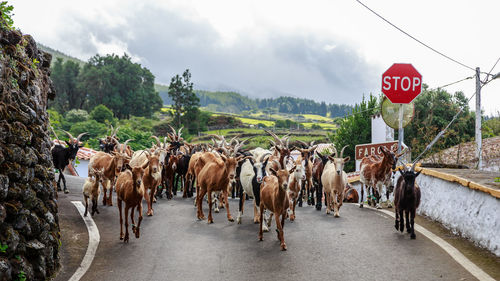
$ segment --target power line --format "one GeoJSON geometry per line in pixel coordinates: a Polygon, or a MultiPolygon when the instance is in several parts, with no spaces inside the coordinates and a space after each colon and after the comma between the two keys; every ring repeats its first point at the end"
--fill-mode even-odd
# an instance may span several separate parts
{"type": "Polygon", "coordinates": [[[460,62],[440,52],[426,44],[421,41],[403,30],[389,21],[379,14],[360,1],[358,0],[354,0],[374,14],[401,32],[409,37],[427,48],[444,57],[460,65],[473,71],[475,71],[475,69],[460,62]]]}
{"type": "Polygon", "coordinates": [[[500,60],[500,57],[499,57],[491,69],[482,83],[484,84],[488,81],[487,80],[491,74],[491,73],[500,60]]]}
{"type": "Polygon", "coordinates": [[[446,85],[435,88],[436,89],[440,89],[453,85],[466,80],[474,78],[474,76],[471,76],[464,78],[460,80],[447,84],[446,85]]]}

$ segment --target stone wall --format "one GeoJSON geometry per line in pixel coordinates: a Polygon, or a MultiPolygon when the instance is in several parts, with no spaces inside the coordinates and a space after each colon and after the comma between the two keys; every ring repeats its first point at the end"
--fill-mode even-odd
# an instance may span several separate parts
{"type": "Polygon", "coordinates": [[[60,238],[56,194],[53,187],[54,175],[50,153],[51,142],[47,132],[49,121],[47,111],[47,98],[53,98],[55,93],[49,76],[51,56],[37,49],[36,43],[30,35],[23,35],[18,31],[6,29],[0,17],[0,186],[0,280],[45,280],[55,275],[59,267],[59,256],[60,238]]]}

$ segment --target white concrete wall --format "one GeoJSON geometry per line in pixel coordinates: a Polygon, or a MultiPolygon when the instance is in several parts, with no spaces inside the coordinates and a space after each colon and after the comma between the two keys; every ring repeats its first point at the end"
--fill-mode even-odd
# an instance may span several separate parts
{"type": "MultiPolygon", "coordinates": [[[[417,210],[417,214],[427,216],[432,219],[439,222],[456,234],[469,239],[482,247],[487,249],[496,255],[500,257],[500,200],[484,192],[471,189],[460,184],[447,181],[437,178],[421,174],[417,177],[417,182],[421,189],[421,202],[420,206],[417,210]]],[[[361,198],[361,185],[359,181],[351,184],[356,189],[361,198]]],[[[400,174],[396,174],[395,182],[400,174]]],[[[390,200],[394,199],[392,194],[390,200]]]]}
{"type": "Polygon", "coordinates": [[[391,128],[386,125],[381,115],[373,115],[371,121],[371,139],[372,143],[379,143],[383,142],[392,141],[394,140],[394,129],[391,128]]]}

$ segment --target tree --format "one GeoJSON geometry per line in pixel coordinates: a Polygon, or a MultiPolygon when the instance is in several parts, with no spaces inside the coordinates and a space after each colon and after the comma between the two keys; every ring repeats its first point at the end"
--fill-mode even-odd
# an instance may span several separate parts
{"type": "Polygon", "coordinates": [[[151,117],[154,112],[160,110],[163,102],[154,88],[154,76],[147,68],[143,68],[140,64],[132,62],[130,57],[125,54],[121,57],[114,55],[101,56],[97,55],[91,58],[84,67],[78,79],[78,89],[81,93],[85,93],[86,99],[85,107],[90,110],[96,106],[102,104],[112,110],[117,118],[122,119],[128,119],[131,115],[138,116],[151,117]]]}
{"type": "Polygon", "coordinates": [[[199,112],[198,110],[199,104],[199,99],[193,91],[193,83],[189,80],[191,80],[191,75],[188,68],[182,75],[183,76],[176,75],[172,77],[171,82],[169,86],[168,94],[174,103],[173,106],[174,110],[173,114],[174,118],[174,123],[175,127],[180,127],[183,123],[180,116],[186,115],[185,116],[184,120],[188,122],[187,124],[191,129],[197,126],[196,118],[199,112]]]}
{"type": "Polygon", "coordinates": [[[86,112],[88,111],[77,109],[73,109],[69,111],[68,111],[65,116],[66,121],[70,123],[74,123],[87,121],[89,118],[89,114],[86,112]]]}
{"type": "Polygon", "coordinates": [[[90,113],[90,118],[100,123],[106,123],[107,120],[110,124],[114,124],[113,112],[104,105],[100,105],[96,106],[90,113]]]}
{"type": "Polygon", "coordinates": [[[51,77],[56,91],[56,98],[49,104],[54,107],[58,112],[63,113],[72,109],[82,109],[85,101],[85,95],[77,89],[77,80],[80,72],[80,68],[78,64],[72,61],[63,62],[62,58],[57,58],[52,69],[51,77]]]}
{"type": "Polygon", "coordinates": [[[340,123],[339,127],[334,135],[330,135],[330,139],[334,144],[339,154],[344,146],[348,145],[344,152],[344,157],[350,156],[351,161],[347,162],[345,165],[345,172],[351,172],[355,170],[355,145],[367,143],[371,143],[371,116],[375,114],[378,109],[378,103],[377,98],[370,94],[370,95],[367,101],[364,96],[360,104],[355,105],[350,116],[344,118],[340,123]]]}

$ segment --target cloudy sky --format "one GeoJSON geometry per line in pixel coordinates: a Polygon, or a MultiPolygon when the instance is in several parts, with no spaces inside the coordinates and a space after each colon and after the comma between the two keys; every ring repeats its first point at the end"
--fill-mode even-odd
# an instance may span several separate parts
{"type": "MultiPolygon", "coordinates": [[[[438,87],[474,75],[474,71],[453,62],[425,48],[384,22],[354,0],[266,1],[237,1],[233,0],[213,1],[130,1],[126,0],[86,1],[49,0],[45,1],[9,1],[14,7],[14,24],[25,33],[32,34],[36,40],[48,46],[84,60],[96,54],[127,53],[154,73],[157,83],[168,84],[171,77],[189,67],[196,89],[233,90],[254,97],[265,97],[285,95],[335,103],[353,104],[360,101],[363,94],[380,93],[382,73],[395,62],[412,63],[423,76],[423,81],[431,87],[438,87]]],[[[368,6],[401,28],[432,47],[472,68],[480,67],[482,72],[488,72],[500,56],[500,38],[497,28],[500,15],[500,0],[487,1],[445,0],[437,1],[361,0],[368,6]]],[[[483,109],[489,114],[497,114],[500,109],[500,78],[482,88],[483,109]]],[[[447,88],[451,92],[462,90],[468,97],[475,92],[475,79],[470,79],[447,88]]],[[[500,73],[500,62],[492,72],[500,73]]]]}

